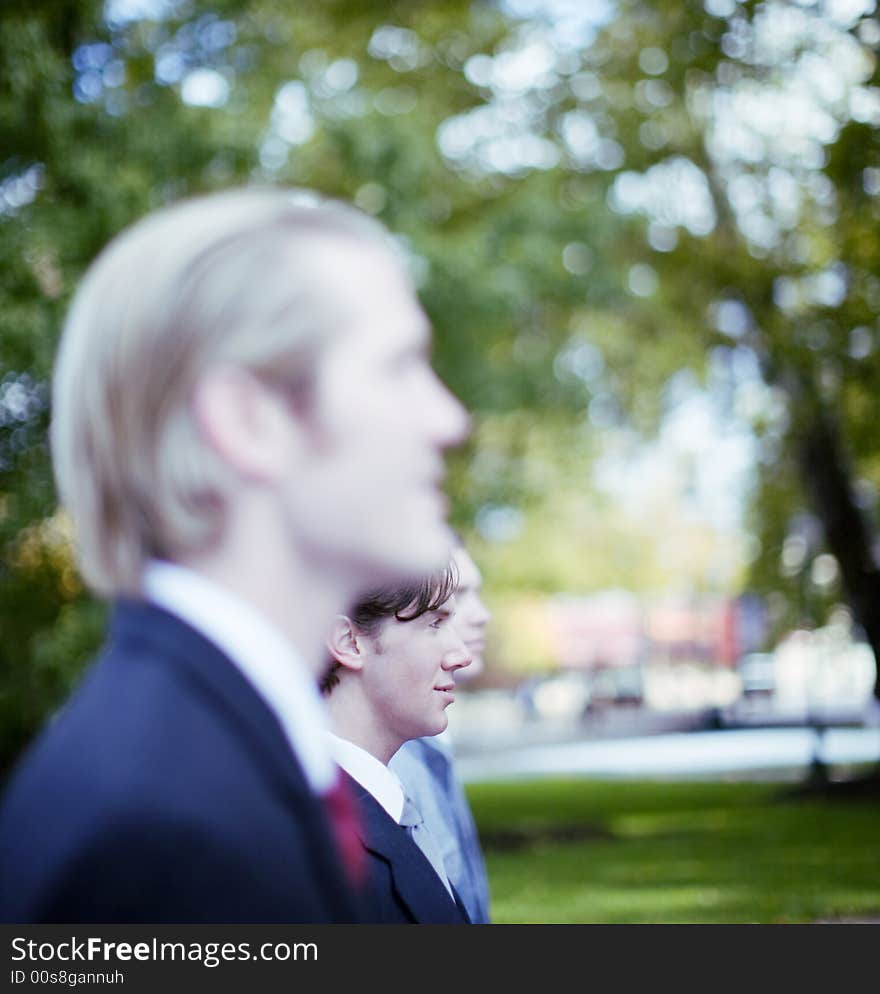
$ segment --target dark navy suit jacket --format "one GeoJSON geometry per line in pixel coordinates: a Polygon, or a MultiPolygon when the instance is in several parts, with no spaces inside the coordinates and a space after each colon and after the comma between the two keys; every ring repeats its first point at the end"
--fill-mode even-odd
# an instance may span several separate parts
{"type": "Polygon", "coordinates": [[[459,899],[453,900],[428,860],[403,827],[396,823],[380,804],[365,788],[343,771],[343,776],[358,804],[361,840],[367,855],[367,922],[387,924],[465,924],[470,922],[459,899]]]}
{"type": "Polygon", "coordinates": [[[273,713],[224,654],[185,623],[155,606],[125,601],[117,607],[105,649],[76,692],[29,749],[9,780],[0,808],[0,920],[21,923],[54,922],[262,922],[317,923],[362,921],[359,901],[344,878],[321,802],[314,797],[273,713]]]}

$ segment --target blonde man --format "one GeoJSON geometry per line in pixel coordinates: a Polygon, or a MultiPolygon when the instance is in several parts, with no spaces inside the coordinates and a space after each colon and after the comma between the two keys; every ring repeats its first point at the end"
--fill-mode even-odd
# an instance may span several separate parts
{"type": "Polygon", "coordinates": [[[425,356],[430,330],[391,238],[380,225],[348,206],[291,191],[237,190],[180,203],[149,216],[115,239],[88,270],[70,309],[55,368],[51,441],[59,492],[74,522],[81,570],[95,592],[116,602],[106,649],[64,709],[32,746],[10,782],[0,810],[0,910],[5,921],[206,921],[315,922],[359,920],[358,902],[343,857],[351,848],[338,821],[338,771],[326,747],[324,709],[315,687],[325,634],[337,614],[378,580],[396,580],[445,563],[451,545],[440,490],[443,449],[466,435],[465,413],[435,377],[425,356]]]}

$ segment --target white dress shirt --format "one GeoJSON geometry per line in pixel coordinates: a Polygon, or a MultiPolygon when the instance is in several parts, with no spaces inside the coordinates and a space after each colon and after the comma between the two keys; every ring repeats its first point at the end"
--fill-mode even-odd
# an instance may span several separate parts
{"type": "Polygon", "coordinates": [[[400,780],[388,767],[365,750],[351,742],[328,732],[327,739],[331,753],[338,764],[344,770],[373,796],[395,822],[400,823],[404,802],[404,792],[400,780]]]}
{"type": "MultiPolygon", "coordinates": [[[[370,793],[396,823],[400,825],[406,801],[404,788],[398,776],[384,764],[365,750],[349,741],[328,732],[331,751],[338,765],[370,793]]],[[[414,813],[419,825],[409,821],[407,832],[425,855],[453,900],[455,896],[435,841],[423,821],[420,814],[414,813]]]]}
{"type": "Polygon", "coordinates": [[[284,634],[269,620],[235,594],[188,568],[167,562],[150,561],[144,571],[143,588],[147,599],[180,618],[214,644],[232,661],[278,719],[291,749],[314,793],[322,794],[336,781],[337,771],[327,743],[328,717],[315,678],[284,634]]]}

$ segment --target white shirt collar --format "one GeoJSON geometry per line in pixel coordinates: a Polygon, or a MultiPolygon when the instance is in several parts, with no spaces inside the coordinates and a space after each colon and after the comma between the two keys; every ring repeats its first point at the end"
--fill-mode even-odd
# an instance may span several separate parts
{"type": "Polygon", "coordinates": [[[400,780],[386,765],[358,745],[328,732],[329,747],[336,761],[345,771],[374,797],[394,821],[399,824],[404,804],[404,792],[400,780]]]}
{"type": "Polygon", "coordinates": [[[188,568],[167,562],[150,561],[144,571],[143,588],[148,599],[182,619],[221,649],[238,668],[278,719],[290,746],[314,792],[323,793],[335,781],[337,774],[326,740],[328,720],[325,706],[314,678],[293,646],[276,626],[236,595],[188,568]]]}

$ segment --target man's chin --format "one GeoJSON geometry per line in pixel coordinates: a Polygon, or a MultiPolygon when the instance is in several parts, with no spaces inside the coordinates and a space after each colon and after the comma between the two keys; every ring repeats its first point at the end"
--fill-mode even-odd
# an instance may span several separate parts
{"type": "Polygon", "coordinates": [[[449,722],[445,712],[439,717],[437,722],[432,725],[432,731],[424,733],[428,737],[432,737],[440,734],[447,729],[449,722]]]}

